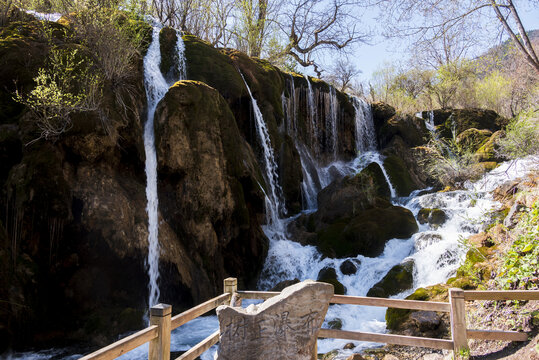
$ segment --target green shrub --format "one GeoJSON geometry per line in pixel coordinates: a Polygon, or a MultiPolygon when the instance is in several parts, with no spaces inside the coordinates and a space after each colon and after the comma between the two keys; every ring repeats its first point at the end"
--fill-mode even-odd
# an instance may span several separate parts
{"type": "Polygon", "coordinates": [[[515,229],[517,233],[517,237],[509,250],[504,256],[504,262],[497,279],[499,285],[506,289],[511,289],[521,287],[528,289],[538,289],[538,284],[537,279],[539,275],[538,261],[539,257],[539,202],[535,202],[533,206],[522,216],[521,220],[515,229]]]}
{"type": "Polygon", "coordinates": [[[539,156],[539,114],[538,110],[522,113],[510,121],[506,128],[506,136],[497,140],[498,148],[496,151],[498,156],[509,159],[516,159],[532,155],[535,156],[539,156]]]}
{"type": "Polygon", "coordinates": [[[50,51],[47,66],[39,69],[37,75],[34,79],[35,87],[27,94],[16,93],[14,100],[26,106],[32,114],[39,132],[39,137],[31,142],[42,138],[47,139],[54,139],[69,129],[72,125],[70,115],[75,112],[96,110],[99,104],[99,78],[89,72],[92,65],[91,60],[80,54],[78,49],[74,48],[63,49],[55,47],[50,51]]]}

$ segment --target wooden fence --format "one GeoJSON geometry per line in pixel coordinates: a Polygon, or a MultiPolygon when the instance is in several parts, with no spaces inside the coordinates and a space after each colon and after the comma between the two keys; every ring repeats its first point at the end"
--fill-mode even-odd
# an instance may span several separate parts
{"type": "MultiPolygon", "coordinates": [[[[539,291],[466,291],[459,289],[449,289],[449,303],[442,302],[403,300],[369,297],[334,295],[329,303],[397,308],[401,309],[420,310],[450,313],[451,333],[451,339],[442,339],[397,335],[329,329],[322,328],[318,334],[318,338],[330,338],[414,346],[460,351],[468,348],[468,339],[519,341],[528,341],[528,334],[523,332],[467,329],[465,315],[465,301],[480,300],[539,300],[539,291]]],[[[224,293],[184,312],[172,317],[170,305],[160,304],[150,308],[150,326],[142,330],[81,358],[80,360],[98,360],[113,359],[122,355],[149,341],[149,360],[170,360],[170,341],[171,331],[192,320],[224,304],[235,304],[238,299],[252,299],[265,300],[279,294],[279,292],[251,291],[237,291],[237,278],[226,278],[224,282],[224,293]]],[[[218,330],[180,356],[175,360],[193,360],[219,341],[219,332],[218,330]]]]}

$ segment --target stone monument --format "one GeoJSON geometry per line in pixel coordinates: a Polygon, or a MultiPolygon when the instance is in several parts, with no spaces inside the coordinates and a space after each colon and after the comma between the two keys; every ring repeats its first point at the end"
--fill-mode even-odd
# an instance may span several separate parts
{"type": "Polygon", "coordinates": [[[313,359],[313,353],[318,333],[323,322],[334,291],[332,285],[307,280],[286,288],[278,295],[258,305],[251,305],[246,308],[223,306],[217,308],[220,330],[220,343],[217,356],[217,360],[273,360],[278,359],[301,360],[309,360],[313,359]]]}

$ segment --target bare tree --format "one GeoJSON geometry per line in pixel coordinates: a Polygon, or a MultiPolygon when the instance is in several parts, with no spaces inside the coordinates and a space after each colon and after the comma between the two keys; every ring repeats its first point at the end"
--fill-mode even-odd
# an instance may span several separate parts
{"type": "MultiPolygon", "coordinates": [[[[375,5],[382,5],[382,10],[387,21],[389,33],[393,36],[414,36],[421,41],[441,38],[450,31],[457,33],[466,32],[473,33],[487,23],[486,19],[494,17],[498,20],[498,29],[502,29],[507,32],[521,54],[527,62],[531,66],[539,73],[539,60],[525,30],[518,12],[512,0],[478,0],[474,1],[464,0],[401,0],[397,1],[387,0],[377,0],[375,5]],[[473,26],[461,26],[466,21],[471,21],[473,26]]],[[[537,1],[527,0],[528,3],[537,1]]]]}
{"type": "Polygon", "coordinates": [[[292,0],[285,8],[279,22],[279,26],[286,36],[287,41],[281,52],[282,56],[291,56],[300,64],[305,67],[312,66],[319,77],[321,76],[321,70],[317,58],[318,52],[322,50],[334,50],[341,51],[356,43],[365,39],[367,35],[359,30],[359,20],[356,16],[359,10],[359,1],[353,0],[292,0]]]}
{"type": "Polygon", "coordinates": [[[344,92],[352,87],[352,82],[356,76],[360,74],[361,70],[357,69],[350,61],[349,59],[341,59],[337,60],[326,79],[342,92],[344,92]]]}

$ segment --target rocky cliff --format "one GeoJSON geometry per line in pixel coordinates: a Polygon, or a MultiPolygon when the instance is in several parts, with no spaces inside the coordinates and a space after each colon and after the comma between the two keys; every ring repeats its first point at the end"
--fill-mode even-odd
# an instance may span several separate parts
{"type": "MultiPolygon", "coordinates": [[[[4,86],[0,89],[0,332],[0,351],[7,346],[43,345],[82,340],[102,345],[121,332],[140,328],[147,305],[147,225],[143,135],[147,102],[144,90],[143,53],[137,55],[131,80],[123,87],[105,85],[101,109],[73,114],[71,129],[53,140],[36,139],[36,122],[33,114],[13,99],[16,91],[29,91],[52,46],[42,35],[40,22],[29,19],[23,22],[13,22],[0,29],[0,78],[4,86]]],[[[282,71],[267,62],[230,49],[216,49],[191,35],[183,35],[188,80],[175,83],[156,108],[155,125],[158,172],[161,301],[172,304],[175,312],[221,293],[224,277],[238,276],[240,288],[254,288],[267,252],[268,240],[260,227],[264,222],[264,194],[269,189],[261,165],[262,149],[256,134],[252,105],[243,77],[250,88],[265,120],[276,159],[283,200],[288,215],[297,214],[303,207],[301,149],[306,149],[322,166],[336,160],[349,160],[357,156],[355,111],[351,98],[321,81],[282,71]]],[[[410,236],[418,227],[409,210],[389,204],[389,190],[378,165],[374,164],[355,177],[339,178],[318,196],[320,211],[309,216],[301,216],[292,226],[295,240],[316,245],[328,256],[378,255],[389,238],[410,236]]],[[[377,142],[384,150],[386,169],[400,196],[433,182],[417,167],[412,149],[429,140],[423,119],[400,115],[387,105],[379,104],[373,107],[377,142]]],[[[164,27],[160,32],[161,70],[165,78],[174,79],[176,31],[164,27]]],[[[86,48],[66,35],[70,29],[58,23],[47,23],[53,30],[53,46],[86,48]]],[[[499,129],[477,123],[491,133],[499,129]]],[[[139,27],[151,29],[140,21],[139,27]]]]}

